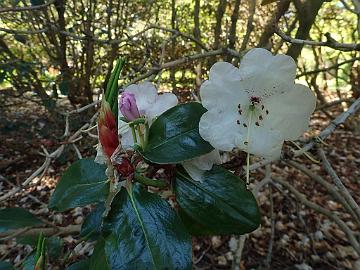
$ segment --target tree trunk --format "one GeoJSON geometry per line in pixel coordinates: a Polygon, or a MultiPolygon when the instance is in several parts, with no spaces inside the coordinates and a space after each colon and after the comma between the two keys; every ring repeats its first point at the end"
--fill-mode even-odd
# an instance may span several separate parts
{"type": "MultiPolygon", "coordinates": [[[[299,22],[299,26],[295,38],[300,39],[309,39],[309,33],[319,11],[322,5],[326,0],[308,0],[304,1],[296,0],[294,1],[298,14],[299,22]]],[[[296,60],[300,56],[302,49],[304,45],[302,44],[293,44],[292,43],[286,54],[292,57],[296,60]]]]}
{"type": "MultiPolygon", "coordinates": [[[[241,1],[242,0],[236,0],[234,4],[234,9],[231,18],[231,23],[228,40],[228,47],[231,49],[235,49],[235,45],[237,40],[236,29],[237,23],[239,16],[239,9],[241,1]]],[[[227,59],[228,62],[230,62],[232,58],[232,56],[228,56],[227,59]]]]}
{"type": "Polygon", "coordinates": [[[225,0],[220,0],[217,8],[216,15],[216,23],[214,33],[214,49],[218,49],[219,48],[221,43],[220,40],[221,35],[222,31],[222,19],[224,15],[226,8],[227,1],[225,0]]]}
{"type": "Polygon", "coordinates": [[[278,3],[276,12],[268,21],[261,36],[257,47],[264,47],[268,48],[272,46],[270,45],[269,44],[269,40],[274,33],[274,25],[277,24],[288,9],[290,5],[291,0],[286,0],[278,3]]]}
{"type": "MultiPolygon", "coordinates": [[[[194,36],[196,39],[200,41],[201,40],[200,21],[200,15],[199,17],[200,11],[200,0],[195,0],[194,15],[194,31],[193,29],[194,36]]],[[[202,68],[201,61],[198,61],[195,67],[196,79],[195,77],[196,90],[196,94],[198,94],[198,91],[202,82],[202,68]]],[[[201,52],[201,47],[197,44],[196,43],[196,48],[199,53],[201,52]]]]}

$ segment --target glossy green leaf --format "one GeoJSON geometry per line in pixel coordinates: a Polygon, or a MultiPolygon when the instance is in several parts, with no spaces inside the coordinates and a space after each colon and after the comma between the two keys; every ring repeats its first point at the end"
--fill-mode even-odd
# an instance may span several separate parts
{"type": "MultiPolygon", "coordinates": [[[[111,268],[105,254],[105,242],[104,238],[100,237],[96,243],[95,248],[94,246],[94,251],[90,259],[90,265],[89,270],[116,270],[119,268],[111,268]]],[[[112,254],[113,256],[117,256],[117,254],[112,254]]]]}
{"type": "Polygon", "coordinates": [[[209,228],[197,222],[192,218],[181,208],[178,209],[178,214],[180,218],[185,226],[187,230],[190,234],[195,236],[208,235],[214,235],[214,232],[209,228]]]}
{"type": "Polygon", "coordinates": [[[110,213],[104,223],[105,251],[108,261],[112,269],[122,270],[129,269],[191,269],[192,256],[191,245],[191,239],[181,221],[175,212],[165,200],[161,199],[158,195],[148,192],[139,185],[135,184],[129,193],[123,188],[114,199],[110,213]]]}
{"type": "Polygon", "coordinates": [[[51,259],[55,261],[58,260],[63,253],[64,242],[61,238],[56,236],[52,236],[52,237],[46,239],[47,251],[48,254],[51,259]]]}
{"type": "Polygon", "coordinates": [[[16,237],[16,241],[18,244],[29,245],[33,247],[35,247],[37,243],[37,240],[39,236],[39,234],[34,234],[36,235],[29,235],[23,236],[21,235],[16,237]]]}
{"type": "Polygon", "coordinates": [[[194,181],[182,170],[177,171],[175,187],[176,198],[180,206],[186,215],[183,220],[184,224],[188,227],[190,232],[197,234],[209,235],[213,234],[217,235],[224,234],[241,234],[248,233],[256,229],[260,223],[260,215],[256,200],[251,192],[247,190],[243,181],[230,172],[219,166],[214,166],[212,170],[205,172],[203,182],[194,181]],[[199,225],[194,226],[193,220],[199,225]]]}
{"type": "Polygon", "coordinates": [[[22,264],[23,270],[34,270],[36,263],[36,254],[37,253],[33,252],[29,254],[23,262],[22,264]]]}
{"type": "Polygon", "coordinates": [[[0,270],[12,270],[14,269],[13,265],[9,262],[5,261],[0,261],[0,270]]]}
{"type": "Polygon", "coordinates": [[[59,211],[63,211],[71,208],[84,206],[93,203],[104,201],[107,196],[109,189],[109,183],[105,174],[106,166],[94,162],[94,159],[81,159],[72,164],[64,173],[50,199],[49,208],[51,208],[59,211]]]}
{"type": "Polygon", "coordinates": [[[191,103],[181,104],[176,106],[168,110],[158,117],[150,127],[148,143],[142,154],[149,161],[160,164],[175,164],[207,153],[213,150],[213,147],[200,136],[198,127],[200,118],[207,111],[199,102],[189,102],[191,103]]]}
{"type": "Polygon", "coordinates": [[[42,224],[42,222],[29,212],[27,210],[20,208],[6,208],[0,210],[0,232],[2,232],[13,229],[17,229],[26,227],[30,227],[40,225],[42,224]]]}
{"type": "Polygon", "coordinates": [[[84,260],[79,261],[75,263],[74,263],[65,269],[66,270],[89,270],[90,264],[90,259],[86,259],[84,260]]]}
{"type": "Polygon", "coordinates": [[[103,203],[100,203],[94,210],[87,215],[82,225],[80,235],[82,237],[86,237],[91,239],[95,239],[100,235],[103,217],[103,212],[105,211],[105,207],[103,203]]]}

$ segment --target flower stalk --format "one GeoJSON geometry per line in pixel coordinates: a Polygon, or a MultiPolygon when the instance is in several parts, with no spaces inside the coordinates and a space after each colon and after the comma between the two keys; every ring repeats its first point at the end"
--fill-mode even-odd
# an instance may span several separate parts
{"type": "Polygon", "coordinates": [[[165,181],[161,180],[157,180],[146,177],[137,172],[136,171],[134,179],[138,182],[145,185],[149,186],[158,187],[162,188],[167,186],[167,183],[165,181]]]}

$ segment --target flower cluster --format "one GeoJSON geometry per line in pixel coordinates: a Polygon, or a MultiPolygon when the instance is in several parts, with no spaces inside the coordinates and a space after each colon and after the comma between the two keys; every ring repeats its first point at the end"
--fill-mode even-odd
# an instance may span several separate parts
{"type": "MultiPolygon", "coordinates": [[[[309,119],[315,108],[316,98],[310,89],[303,85],[294,83],[296,70],[295,62],[291,57],[284,55],[273,56],[270,52],[264,49],[252,49],[242,59],[240,68],[236,68],[231,63],[221,62],[214,64],[210,70],[209,79],[203,83],[200,89],[200,93],[202,104],[207,110],[200,119],[199,126],[200,135],[216,149],[205,155],[181,162],[183,166],[193,179],[201,181],[204,171],[212,169],[213,164],[221,164],[219,151],[230,151],[235,148],[243,150],[249,154],[257,155],[266,159],[274,160],[279,158],[284,141],[297,139],[308,127],[309,119]]],[[[156,88],[149,82],[127,86],[119,98],[118,118],[117,122],[107,103],[103,102],[98,125],[100,142],[102,147],[98,149],[98,161],[102,150],[109,160],[114,152],[119,146],[124,150],[133,150],[135,145],[146,146],[147,134],[149,127],[157,117],[178,103],[176,96],[170,93],[158,94],[156,88]]]]}

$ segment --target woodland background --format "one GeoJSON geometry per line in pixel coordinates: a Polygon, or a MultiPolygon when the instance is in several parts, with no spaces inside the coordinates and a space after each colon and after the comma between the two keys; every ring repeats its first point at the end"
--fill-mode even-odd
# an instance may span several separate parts
{"type": "MultiPolygon", "coordinates": [[[[275,53],[285,53],[294,58],[298,65],[297,80],[307,85],[316,93],[318,104],[308,133],[298,143],[310,151],[305,155],[300,152],[271,165],[255,163],[253,190],[261,207],[263,218],[261,227],[249,236],[203,237],[193,239],[194,269],[360,269],[360,208],[359,182],[360,178],[360,119],[357,111],[360,107],[360,42],[360,0],[283,0],[264,5],[255,0],[182,0],[141,1],[137,0],[1,0],[0,5],[0,207],[24,207],[47,222],[47,228],[42,230],[53,239],[55,252],[50,259],[51,269],[63,269],[72,262],[91,254],[93,245],[81,241],[78,235],[80,226],[91,207],[78,208],[62,213],[49,212],[46,204],[62,172],[72,162],[80,157],[95,156],[97,107],[101,93],[108,80],[115,60],[120,56],[128,59],[119,83],[123,86],[146,79],[154,82],[161,91],[172,91],[182,101],[197,100],[199,87],[214,62],[222,60],[238,64],[242,55],[252,47],[264,47],[275,53]]],[[[29,230],[24,232],[0,233],[0,261],[9,260],[19,267],[33,248],[31,239],[39,231],[29,230]]],[[[232,153],[231,159],[225,166],[240,174],[244,159],[244,153],[232,153]]],[[[290,143],[285,149],[298,148],[290,143]]]]}

